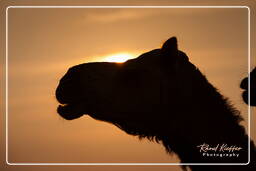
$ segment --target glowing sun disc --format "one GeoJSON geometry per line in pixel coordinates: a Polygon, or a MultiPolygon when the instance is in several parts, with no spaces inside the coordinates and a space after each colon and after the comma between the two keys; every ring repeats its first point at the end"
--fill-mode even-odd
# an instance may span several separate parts
{"type": "Polygon", "coordinates": [[[127,53],[118,53],[120,54],[115,54],[107,56],[104,58],[104,61],[109,62],[123,63],[124,62],[135,57],[134,55],[127,53]]]}

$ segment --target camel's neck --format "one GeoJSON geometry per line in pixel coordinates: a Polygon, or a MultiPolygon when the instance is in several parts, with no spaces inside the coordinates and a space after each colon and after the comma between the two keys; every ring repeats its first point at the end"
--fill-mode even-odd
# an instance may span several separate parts
{"type": "Polygon", "coordinates": [[[168,133],[165,127],[164,133],[168,134],[163,139],[163,144],[178,154],[182,161],[182,162],[191,163],[205,162],[210,163],[216,162],[223,163],[246,163],[248,160],[248,137],[243,126],[240,125],[241,119],[237,110],[233,108],[225,98],[219,93],[217,89],[213,87],[201,73],[199,70],[195,70],[194,73],[185,72],[178,75],[183,76],[188,79],[178,79],[178,86],[171,89],[166,85],[171,85],[171,82],[163,83],[163,94],[165,102],[164,112],[168,113],[172,116],[166,125],[168,125],[168,133]],[[223,148],[227,149],[232,148],[237,148],[240,150],[223,150],[223,148]],[[191,78],[198,78],[192,80],[185,76],[189,73],[191,78]],[[176,95],[174,100],[172,94],[176,95]],[[207,150],[200,150],[201,147],[207,150]]]}
{"type": "MultiPolygon", "coordinates": [[[[182,163],[248,163],[248,137],[244,128],[239,124],[240,122],[239,112],[234,109],[228,102],[208,81],[194,65],[190,64],[183,68],[179,73],[173,74],[173,71],[168,72],[168,77],[172,76],[170,81],[163,79],[162,87],[163,101],[163,113],[168,113],[170,117],[168,121],[163,121],[164,125],[168,125],[162,131],[162,142],[168,151],[174,151],[180,158],[182,163]],[[173,86],[173,80],[176,80],[176,86],[173,86]]],[[[207,167],[191,166],[192,170],[211,170],[212,167],[206,168],[207,167]]],[[[255,149],[253,149],[253,156],[255,156],[255,149]]],[[[250,146],[254,146],[252,142],[250,146]]]]}
{"type": "MultiPolygon", "coordinates": [[[[180,158],[182,163],[248,163],[248,137],[245,132],[244,128],[240,125],[232,110],[225,108],[222,111],[220,107],[213,108],[209,112],[209,106],[203,106],[198,108],[189,105],[188,110],[184,108],[182,116],[187,116],[187,118],[183,118],[182,124],[179,128],[174,131],[171,131],[170,136],[166,136],[169,138],[163,138],[163,142],[165,147],[169,148],[175,152],[180,158]],[[202,113],[193,116],[193,110],[202,113]],[[196,122],[191,123],[192,120],[196,122]],[[193,118],[197,116],[201,117],[193,118]]],[[[213,169],[211,167],[191,166],[192,170],[200,170],[203,168],[209,170],[213,169]]],[[[255,154],[256,154],[254,145],[251,143],[251,148],[255,160],[255,154]]],[[[216,169],[221,167],[214,167],[217,171],[221,169],[216,169]]],[[[172,126],[176,124],[171,123],[172,126]]]]}

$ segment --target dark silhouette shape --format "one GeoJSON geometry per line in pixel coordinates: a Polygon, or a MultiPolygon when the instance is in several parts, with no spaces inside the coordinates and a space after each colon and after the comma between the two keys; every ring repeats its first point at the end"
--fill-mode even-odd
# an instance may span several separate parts
{"type": "MultiPolygon", "coordinates": [[[[246,163],[248,160],[248,136],[245,131],[244,127],[240,125],[241,117],[239,111],[234,108],[208,81],[195,65],[189,62],[187,55],[183,52],[177,49],[177,41],[174,36],[164,43],[161,49],[156,49],[141,55],[138,58],[129,60],[122,64],[102,62],[81,64],[70,68],[63,78],[62,78],[56,91],[56,98],[62,104],[58,108],[58,113],[64,118],[69,120],[81,117],[83,114],[87,114],[96,119],[112,123],[129,134],[148,139],[163,144],[168,153],[175,152],[183,163],[246,163]],[[225,144],[229,146],[234,145],[243,149],[239,151],[239,157],[207,157],[202,155],[199,151],[199,146],[205,143],[213,146],[225,144]]],[[[193,165],[189,166],[193,171],[198,170],[210,171],[213,170],[230,170],[234,171],[239,170],[252,170],[256,167],[251,164],[247,166],[201,166],[193,165]]],[[[251,163],[255,163],[255,146],[251,140],[251,163]]]]}
{"type": "MultiPolygon", "coordinates": [[[[250,105],[252,106],[256,106],[256,66],[250,73],[250,105]]],[[[245,90],[243,92],[242,94],[242,97],[245,103],[248,104],[248,77],[245,78],[241,81],[240,88],[245,90]]]]}

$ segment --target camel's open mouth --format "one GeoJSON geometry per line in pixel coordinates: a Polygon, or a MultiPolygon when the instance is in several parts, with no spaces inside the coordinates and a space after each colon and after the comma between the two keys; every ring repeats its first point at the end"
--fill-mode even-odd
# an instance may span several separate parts
{"type": "Polygon", "coordinates": [[[57,109],[57,111],[60,115],[62,117],[67,120],[72,120],[78,118],[82,116],[84,112],[84,100],[83,100],[79,97],[77,92],[74,90],[77,90],[77,88],[75,88],[68,86],[71,84],[66,84],[60,83],[56,90],[56,98],[57,100],[60,104],[57,109]]]}
{"type": "Polygon", "coordinates": [[[60,115],[61,116],[65,119],[67,120],[71,120],[76,119],[82,116],[83,116],[83,113],[84,109],[83,111],[84,106],[83,103],[73,103],[71,104],[62,104],[58,106],[57,111],[60,115]]]}

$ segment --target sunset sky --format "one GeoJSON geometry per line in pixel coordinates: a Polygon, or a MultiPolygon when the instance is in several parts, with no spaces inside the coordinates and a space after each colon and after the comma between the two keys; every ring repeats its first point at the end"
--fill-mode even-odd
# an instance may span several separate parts
{"type": "MultiPolygon", "coordinates": [[[[133,162],[141,162],[168,163],[179,162],[175,155],[170,157],[161,145],[144,140],[128,135],[113,125],[95,120],[87,116],[71,121],[65,121],[56,113],[57,102],[54,94],[60,78],[64,75],[68,68],[76,64],[94,61],[115,61],[119,53],[123,60],[127,57],[132,58],[150,50],[159,48],[165,40],[173,36],[177,36],[179,49],[185,52],[189,58],[207,77],[210,82],[240,110],[245,120],[242,124],[247,128],[248,122],[248,107],[243,103],[239,86],[241,79],[246,76],[248,68],[248,12],[247,8],[225,9],[179,9],[175,8],[165,9],[88,9],[84,8],[74,9],[53,9],[9,8],[8,13],[8,36],[9,47],[8,51],[9,71],[9,145],[9,156],[8,161],[14,163],[51,162],[87,163],[96,162],[112,162],[116,163],[133,162]]],[[[174,166],[172,170],[180,170],[179,166],[174,166]]],[[[255,128],[252,133],[255,136],[255,128]]]]}

